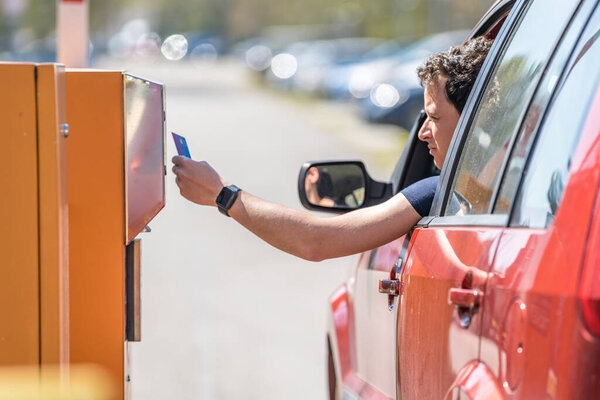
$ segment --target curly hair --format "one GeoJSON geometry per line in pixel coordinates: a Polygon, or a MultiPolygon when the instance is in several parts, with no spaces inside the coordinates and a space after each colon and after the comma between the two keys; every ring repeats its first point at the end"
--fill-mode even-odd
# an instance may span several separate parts
{"type": "Polygon", "coordinates": [[[492,41],[482,36],[466,41],[463,45],[452,47],[446,51],[432,55],[427,60],[423,66],[418,67],[417,72],[421,86],[425,87],[430,83],[435,82],[439,79],[447,78],[445,85],[445,92],[448,99],[454,106],[459,113],[461,113],[478,74],[491,46],[492,41]]]}

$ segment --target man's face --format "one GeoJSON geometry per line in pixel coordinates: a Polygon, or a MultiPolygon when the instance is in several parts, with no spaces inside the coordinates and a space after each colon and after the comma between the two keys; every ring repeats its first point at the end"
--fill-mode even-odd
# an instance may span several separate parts
{"type": "Polygon", "coordinates": [[[443,165],[453,134],[459,119],[460,115],[452,103],[447,98],[444,87],[447,79],[444,77],[428,84],[425,89],[424,96],[424,106],[427,117],[418,134],[419,139],[428,143],[429,153],[433,156],[436,167],[441,169],[443,165]]]}

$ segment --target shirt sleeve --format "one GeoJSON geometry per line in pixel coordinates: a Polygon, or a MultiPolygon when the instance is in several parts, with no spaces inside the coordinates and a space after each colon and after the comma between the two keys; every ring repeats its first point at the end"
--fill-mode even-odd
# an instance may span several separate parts
{"type": "Polygon", "coordinates": [[[401,192],[418,214],[424,217],[428,215],[430,211],[439,180],[439,176],[433,176],[421,180],[403,189],[401,192]]]}

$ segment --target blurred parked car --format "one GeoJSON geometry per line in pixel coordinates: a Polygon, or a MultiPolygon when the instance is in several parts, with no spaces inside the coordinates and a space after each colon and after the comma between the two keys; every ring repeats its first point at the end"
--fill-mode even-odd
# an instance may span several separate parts
{"type": "Polygon", "coordinates": [[[359,59],[338,65],[331,66],[323,75],[319,84],[319,94],[330,99],[341,100],[351,99],[351,94],[349,90],[349,82],[355,70],[365,65],[374,64],[380,61],[384,64],[392,65],[394,57],[399,54],[406,45],[406,42],[401,40],[389,40],[377,46],[366,53],[359,59]]]}
{"type": "Polygon", "coordinates": [[[361,99],[360,104],[361,113],[366,120],[370,122],[394,124],[409,130],[422,107],[423,101],[423,88],[420,87],[416,72],[417,67],[423,64],[427,57],[455,45],[460,44],[468,32],[464,31],[452,31],[432,35],[415,43],[399,54],[387,68],[376,71],[371,70],[357,71],[350,83],[349,89],[354,96],[361,99]]]}
{"type": "Polygon", "coordinates": [[[269,69],[272,57],[283,52],[285,48],[289,46],[293,43],[301,42],[314,41],[319,37],[325,36],[331,31],[331,27],[324,25],[285,25],[283,26],[270,26],[262,30],[261,35],[241,41],[232,46],[231,53],[236,57],[245,61],[248,67],[252,70],[258,72],[262,75],[266,73],[269,69]]]}
{"type": "MultiPolygon", "coordinates": [[[[600,115],[600,34],[600,4],[595,0],[498,0],[468,36],[483,35],[495,39],[460,118],[448,152],[430,213],[408,235],[362,255],[354,274],[330,297],[327,339],[329,399],[594,399],[600,392],[600,115]]],[[[306,163],[299,178],[299,193],[305,207],[322,211],[344,212],[384,201],[408,185],[436,173],[426,144],[417,139],[418,130],[425,119],[423,114],[415,123],[405,149],[388,183],[372,181],[361,162],[306,163]],[[329,187],[340,191],[322,192],[319,197],[333,199],[330,205],[309,203],[305,190],[305,173],[316,166],[333,178],[329,187]]]]}
{"type": "Polygon", "coordinates": [[[382,41],[378,39],[366,38],[343,38],[337,39],[294,43],[287,47],[282,53],[275,55],[271,63],[271,68],[268,79],[273,84],[279,87],[290,89],[305,93],[317,93],[323,75],[331,66],[346,63],[358,59],[382,41]],[[280,64],[280,60],[285,61],[280,64]]]}
{"type": "Polygon", "coordinates": [[[192,32],[187,32],[183,33],[188,43],[188,57],[192,59],[208,59],[210,60],[215,59],[223,54],[227,48],[227,44],[221,36],[202,31],[196,31],[192,32]]]}
{"type": "Polygon", "coordinates": [[[362,58],[338,65],[334,65],[323,74],[319,87],[319,93],[326,97],[338,100],[350,99],[352,95],[350,91],[350,82],[357,70],[373,68],[379,68],[385,71],[392,66],[407,44],[404,40],[389,40],[377,46],[365,54],[362,58]]]}
{"type": "Polygon", "coordinates": [[[357,65],[351,72],[348,83],[348,91],[354,98],[361,99],[369,97],[372,90],[376,85],[384,82],[391,77],[395,76],[399,76],[406,80],[408,84],[413,83],[418,86],[418,82],[414,73],[414,69],[424,61],[429,55],[443,50],[462,41],[467,33],[466,31],[450,31],[432,35],[417,41],[398,52],[387,57],[379,58],[361,65],[357,65]]]}
{"type": "Polygon", "coordinates": [[[378,84],[372,90],[370,96],[360,101],[361,115],[368,121],[373,123],[390,124],[398,126],[409,131],[423,106],[423,90],[420,86],[404,87],[404,81],[390,80],[385,83],[378,84]]]}

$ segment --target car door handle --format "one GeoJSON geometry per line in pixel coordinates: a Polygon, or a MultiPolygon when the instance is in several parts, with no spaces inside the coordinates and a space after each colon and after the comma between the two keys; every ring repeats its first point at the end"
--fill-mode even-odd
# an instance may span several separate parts
{"type": "Polygon", "coordinates": [[[403,286],[402,282],[398,280],[379,280],[379,293],[387,294],[393,296],[397,296],[401,293],[403,286]]]}
{"type": "Polygon", "coordinates": [[[448,294],[448,303],[455,306],[459,307],[463,307],[471,309],[477,309],[479,306],[483,296],[482,291],[475,289],[455,288],[451,288],[448,294]]]}
{"type": "Polygon", "coordinates": [[[468,329],[471,324],[473,316],[478,312],[484,294],[479,290],[475,289],[461,288],[450,288],[448,295],[448,303],[456,307],[456,311],[458,316],[459,324],[463,329],[468,329]]]}

